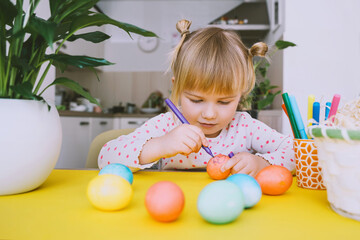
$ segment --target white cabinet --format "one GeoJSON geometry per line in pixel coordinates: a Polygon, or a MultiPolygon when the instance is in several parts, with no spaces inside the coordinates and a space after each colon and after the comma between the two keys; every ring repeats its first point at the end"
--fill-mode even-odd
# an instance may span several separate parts
{"type": "Polygon", "coordinates": [[[117,129],[133,128],[137,128],[144,124],[149,118],[143,117],[123,117],[119,118],[116,118],[114,121],[114,128],[117,129]]]}
{"type": "Polygon", "coordinates": [[[111,130],[113,127],[113,119],[109,118],[102,118],[80,117],[61,117],[63,137],[62,145],[59,159],[55,167],[56,168],[84,168],[86,163],[87,156],[91,142],[96,136],[105,131],[111,130]]]}
{"type": "Polygon", "coordinates": [[[270,127],[274,129],[279,132],[282,132],[282,110],[263,110],[258,112],[258,120],[259,120],[266,124],[270,127]]]}
{"type": "Polygon", "coordinates": [[[91,118],[91,127],[90,132],[91,130],[90,138],[90,142],[98,135],[103,132],[113,129],[113,119],[109,118],[91,118]]]}

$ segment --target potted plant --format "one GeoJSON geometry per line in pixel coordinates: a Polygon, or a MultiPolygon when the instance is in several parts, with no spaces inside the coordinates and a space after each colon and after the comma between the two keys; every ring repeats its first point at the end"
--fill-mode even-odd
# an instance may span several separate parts
{"type": "Polygon", "coordinates": [[[76,31],[92,26],[98,26],[109,24],[116,26],[130,34],[134,33],[145,36],[157,37],[154,33],[137,27],[133,25],[117,21],[104,14],[90,11],[99,0],[48,0],[50,11],[50,17],[46,19],[39,18],[34,11],[41,0],[30,0],[25,5],[23,0],[17,0],[14,5],[11,0],[0,0],[0,109],[1,113],[0,124],[1,129],[0,140],[1,157],[0,162],[0,195],[13,194],[32,190],[42,184],[49,175],[54,167],[59,156],[62,138],[60,120],[58,113],[55,107],[43,99],[42,94],[49,86],[60,85],[67,87],[86,98],[93,103],[98,104],[96,100],[76,82],[64,77],[55,79],[50,85],[44,86],[44,80],[48,73],[50,66],[53,65],[62,69],[69,65],[81,68],[89,68],[95,71],[94,67],[112,64],[108,60],[84,56],[75,56],[61,53],[60,49],[66,41],[73,41],[80,38],[95,43],[101,42],[111,37],[100,31],[90,32],[76,35],[76,31]]]}
{"type": "MultiPolygon", "coordinates": [[[[246,110],[250,113],[252,117],[257,118],[258,111],[268,108],[273,102],[276,96],[281,93],[281,89],[275,92],[273,91],[280,86],[272,85],[267,75],[268,70],[270,66],[270,63],[267,58],[262,58],[259,60],[254,60],[254,68],[257,80],[253,89],[251,93],[246,97],[241,99],[240,104],[242,110],[246,110]]],[[[269,54],[270,60],[278,50],[282,50],[288,47],[297,46],[294,43],[281,40],[276,41],[274,50],[269,54]]]]}

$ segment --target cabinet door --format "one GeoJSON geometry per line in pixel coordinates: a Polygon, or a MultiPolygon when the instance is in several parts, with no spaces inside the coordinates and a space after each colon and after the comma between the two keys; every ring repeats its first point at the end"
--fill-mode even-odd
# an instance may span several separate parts
{"type": "Polygon", "coordinates": [[[282,118],[281,120],[282,114],[282,110],[263,110],[258,112],[258,120],[259,120],[266,124],[270,127],[274,129],[279,132],[283,131],[282,130],[282,118]]]}
{"type": "Polygon", "coordinates": [[[123,129],[128,128],[137,128],[144,124],[149,118],[134,118],[122,117],[124,118],[120,118],[120,124],[119,128],[123,129]]]}
{"type": "Polygon", "coordinates": [[[61,150],[59,159],[55,167],[56,168],[84,168],[89,148],[90,142],[90,135],[91,119],[87,117],[61,117],[62,129],[63,137],[61,150]]]}
{"type": "Polygon", "coordinates": [[[91,118],[91,129],[90,142],[97,136],[103,132],[113,129],[113,119],[109,118],[91,118]]]}

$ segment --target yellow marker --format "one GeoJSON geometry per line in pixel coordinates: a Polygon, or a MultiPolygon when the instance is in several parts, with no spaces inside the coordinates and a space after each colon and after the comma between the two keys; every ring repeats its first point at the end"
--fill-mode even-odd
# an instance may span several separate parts
{"type": "MultiPolygon", "coordinates": [[[[308,111],[307,118],[308,120],[313,119],[313,104],[315,101],[315,96],[313,95],[309,95],[308,98],[308,111]]],[[[309,123],[308,122],[308,126],[310,126],[313,124],[309,123]]]]}

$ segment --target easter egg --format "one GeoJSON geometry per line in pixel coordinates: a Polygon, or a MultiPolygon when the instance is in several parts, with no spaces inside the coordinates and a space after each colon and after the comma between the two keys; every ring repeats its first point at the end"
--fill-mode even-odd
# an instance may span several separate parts
{"type": "Polygon", "coordinates": [[[221,167],[230,159],[228,156],[220,154],[219,154],[212,158],[210,159],[207,165],[207,167],[206,169],[209,176],[213,179],[218,180],[227,178],[229,175],[231,170],[230,169],[224,172],[221,171],[221,167]]]}
{"type": "Polygon", "coordinates": [[[181,213],[184,207],[185,199],[183,192],[179,186],[172,182],[168,181],[160,181],[151,186],[148,190],[145,197],[145,205],[148,212],[155,220],[162,222],[169,222],[173,221],[177,219],[181,213]]]}
{"type": "Polygon", "coordinates": [[[100,170],[99,175],[106,174],[114,174],[124,178],[125,179],[131,184],[133,183],[133,174],[131,170],[126,166],[122,164],[118,163],[113,163],[106,166],[102,169],[100,170]]]}
{"type": "Polygon", "coordinates": [[[230,181],[225,180],[222,180],[209,183],[200,193],[197,200],[197,207],[198,211],[203,219],[211,223],[216,224],[223,224],[231,222],[235,220],[240,215],[244,208],[244,202],[243,195],[239,187],[234,183],[230,181]]]}
{"type": "Polygon", "coordinates": [[[255,178],[259,184],[261,188],[263,193],[269,195],[280,195],[284,193],[289,189],[292,184],[293,178],[292,174],[287,168],[280,166],[275,165],[271,165],[264,168],[257,174],[255,178]]]}
{"type": "Polygon", "coordinates": [[[125,208],[130,202],[132,198],[133,192],[132,188],[129,182],[123,178],[119,176],[111,174],[103,174],[97,176],[90,181],[88,185],[87,192],[87,196],[92,205],[100,210],[109,211],[119,210],[125,208]]]}
{"type": "Polygon", "coordinates": [[[226,180],[230,181],[234,183],[239,187],[243,194],[245,208],[249,208],[252,207],[257,204],[260,200],[262,195],[262,191],[260,186],[256,180],[252,176],[245,174],[241,174],[240,173],[229,176],[226,180]]]}

